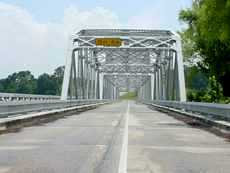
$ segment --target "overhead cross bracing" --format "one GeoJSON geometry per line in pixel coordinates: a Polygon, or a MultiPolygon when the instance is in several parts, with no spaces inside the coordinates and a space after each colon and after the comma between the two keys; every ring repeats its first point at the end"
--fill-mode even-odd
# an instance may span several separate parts
{"type": "Polygon", "coordinates": [[[184,76],[183,61],[180,38],[177,34],[170,31],[162,30],[143,30],[111,29],[87,29],[73,34],[70,39],[62,91],[62,99],[72,98],[81,99],[117,99],[120,91],[137,91],[139,98],[143,99],[164,100],[179,100],[184,101],[186,100],[184,76]]]}

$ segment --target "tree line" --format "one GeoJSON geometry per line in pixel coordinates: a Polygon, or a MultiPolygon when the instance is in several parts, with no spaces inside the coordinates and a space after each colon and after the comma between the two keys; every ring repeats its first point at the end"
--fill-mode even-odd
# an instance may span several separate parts
{"type": "Polygon", "coordinates": [[[188,65],[186,66],[187,70],[187,81],[186,81],[188,92],[187,91],[189,100],[194,101],[217,102],[230,102],[230,81],[230,21],[229,23],[230,15],[230,0],[194,0],[191,8],[182,10],[179,15],[179,19],[183,22],[187,24],[187,28],[180,32],[183,43],[183,51],[185,59],[188,65]],[[196,80],[198,85],[194,87],[195,82],[196,80]]]}
{"type": "Polygon", "coordinates": [[[60,66],[54,70],[53,74],[49,74],[45,73],[37,77],[36,79],[30,71],[21,71],[10,75],[6,78],[0,80],[0,92],[15,93],[33,94],[50,95],[60,95],[61,93],[62,82],[64,74],[64,66],[60,66]]]}

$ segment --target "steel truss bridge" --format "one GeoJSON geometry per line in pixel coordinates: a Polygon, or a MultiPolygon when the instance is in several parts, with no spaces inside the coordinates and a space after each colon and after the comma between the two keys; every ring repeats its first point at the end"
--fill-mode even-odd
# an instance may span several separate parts
{"type": "Polygon", "coordinates": [[[186,101],[186,96],[181,41],[179,35],[170,31],[162,30],[129,30],[95,29],[93,30],[83,30],[73,34],[69,40],[69,45],[61,96],[0,93],[0,173],[117,173],[150,173],[154,172],[177,173],[197,172],[224,173],[229,173],[230,167],[230,149],[229,145],[230,133],[230,104],[199,103],[186,101]],[[117,101],[120,92],[128,92],[131,91],[138,92],[138,102],[121,100],[117,101]]]}
{"type": "Polygon", "coordinates": [[[183,61],[181,45],[181,41],[179,35],[170,31],[162,30],[135,30],[103,29],[95,29],[93,30],[81,30],[80,32],[73,34],[69,41],[69,45],[63,85],[61,99],[65,101],[69,97],[79,99],[117,99],[120,91],[137,91],[139,99],[160,100],[175,100],[186,101],[184,74],[183,61]],[[113,39],[113,38],[121,40],[121,44],[117,46],[96,45],[97,39],[113,39]]]}

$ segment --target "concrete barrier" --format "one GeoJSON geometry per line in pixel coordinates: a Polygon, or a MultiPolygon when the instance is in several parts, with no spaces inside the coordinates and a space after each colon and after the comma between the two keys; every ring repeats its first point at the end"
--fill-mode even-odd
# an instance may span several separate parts
{"type": "Polygon", "coordinates": [[[0,133],[2,133],[10,131],[19,129],[26,126],[30,126],[36,124],[47,122],[54,120],[67,115],[72,115],[72,113],[80,112],[95,108],[101,105],[107,104],[111,102],[102,102],[100,103],[94,103],[86,105],[80,105],[66,108],[62,108],[58,109],[45,111],[27,114],[25,115],[13,117],[4,118],[0,119],[0,133]]]}
{"type": "Polygon", "coordinates": [[[155,100],[153,101],[141,101],[142,103],[149,104],[153,104],[162,106],[170,108],[172,108],[186,112],[194,113],[195,114],[199,114],[205,117],[213,119],[218,120],[230,121],[230,104],[221,104],[211,103],[193,102],[188,102],[170,101],[159,100],[155,100]]]}
{"type": "Polygon", "coordinates": [[[31,112],[35,112],[54,109],[60,108],[64,108],[76,106],[85,105],[95,103],[99,103],[109,101],[107,100],[71,100],[67,101],[55,100],[49,100],[47,101],[34,101],[16,102],[4,102],[0,103],[0,119],[3,118],[4,118],[21,114],[25,114],[31,112]]]}
{"type": "Polygon", "coordinates": [[[220,120],[216,120],[209,117],[193,113],[189,112],[184,111],[186,110],[181,110],[169,107],[163,106],[157,104],[149,103],[144,103],[148,105],[149,105],[150,108],[154,108],[155,109],[173,116],[178,118],[181,119],[181,116],[184,117],[190,118],[191,121],[189,122],[196,123],[194,122],[202,124],[205,126],[210,127],[214,128],[213,127],[217,130],[226,130],[225,132],[221,131],[221,133],[224,133],[229,134],[230,130],[230,123],[226,121],[220,120]]]}

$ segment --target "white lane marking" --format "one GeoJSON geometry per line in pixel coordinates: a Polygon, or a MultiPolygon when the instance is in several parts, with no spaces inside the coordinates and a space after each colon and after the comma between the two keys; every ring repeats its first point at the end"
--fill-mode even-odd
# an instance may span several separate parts
{"type": "Polygon", "coordinates": [[[128,129],[129,119],[130,105],[128,100],[126,115],[125,113],[125,124],[124,129],[123,140],[121,152],[120,157],[119,166],[118,173],[127,173],[127,164],[128,148],[128,129]]]}

